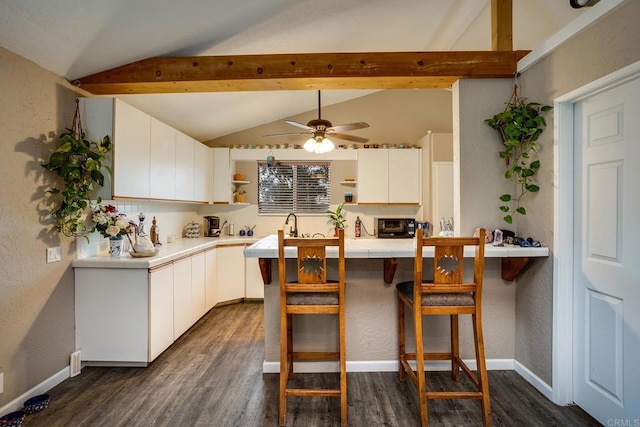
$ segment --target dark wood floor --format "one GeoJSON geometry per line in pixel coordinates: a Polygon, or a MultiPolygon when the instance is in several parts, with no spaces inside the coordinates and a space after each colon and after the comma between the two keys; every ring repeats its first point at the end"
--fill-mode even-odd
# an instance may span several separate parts
{"type": "MultiPolygon", "coordinates": [[[[26,418],[25,426],[231,426],[278,426],[278,374],[261,374],[264,356],[262,303],[244,303],[214,308],[147,368],[107,368],[85,367],[80,375],[65,381],[50,391],[51,401],[49,408],[26,418]]],[[[400,383],[395,373],[349,373],[348,378],[348,417],[350,426],[419,426],[416,392],[410,382],[400,383]]],[[[579,408],[555,406],[513,371],[489,371],[494,426],[579,426],[594,425],[579,408]]],[[[287,423],[291,426],[339,426],[339,401],[335,398],[289,398],[287,423]]],[[[440,401],[429,401],[430,426],[464,426],[481,425],[479,401],[440,401]]],[[[319,384],[337,384],[337,374],[306,374],[296,376],[296,381],[319,384]]],[[[449,374],[433,373],[427,378],[434,388],[446,383],[450,387],[449,374]]]]}

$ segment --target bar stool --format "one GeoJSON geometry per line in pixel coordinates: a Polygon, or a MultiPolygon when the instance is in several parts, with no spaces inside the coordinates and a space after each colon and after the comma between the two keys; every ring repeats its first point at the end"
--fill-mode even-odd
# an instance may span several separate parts
{"type": "Polygon", "coordinates": [[[345,275],[344,230],[338,230],[338,238],[285,238],[283,230],[278,230],[278,256],[280,299],[280,392],[279,425],[284,426],[286,421],[286,400],[288,396],[328,396],[340,398],[341,414],[341,426],[347,426],[347,410],[345,334],[345,275]],[[302,314],[334,314],[338,316],[339,352],[295,352],[293,348],[293,316],[302,314]],[[308,389],[288,388],[287,383],[293,376],[293,365],[296,360],[339,360],[340,372],[339,388],[331,389],[308,389]],[[327,258],[326,253],[327,247],[338,247],[338,282],[328,282],[326,275],[327,258]],[[285,248],[297,248],[297,281],[287,282],[285,248]]]}
{"type": "Polygon", "coordinates": [[[480,228],[479,237],[464,237],[424,238],[421,231],[417,232],[416,252],[414,263],[414,280],[397,284],[399,371],[399,381],[405,381],[405,371],[417,388],[422,426],[428,426],[427,399],[481,399],[483,422],[486,427],[492,425],[488,379],[485,360],[481,313],[482,290],[484,267],[484,242],[485,230],[480,228]],[[425,360],[451,360],[452,376],[455,381],[460,381],[460,368],[468,375],[476,390],[472,391],[431,391],[427,389],[424,364],[425,360]],[[444,315],[450,315],[451,333],[451,351],[444,353],[424,353],[422,320],[423,315],[444,315]],[[473,326],[477,373],[472,372],[459,356],[458,325],[458,316],[463,314],[471,315],[473,326]],[[413,312],[412,321],[414,326],[416,349],[414,353],[407,352],[405,346],[405,306],[413,312]],[[464,282],[463,277],[464,246],[475,246],[473,282],[464,282]],[[423,282],[423,247],[434,247],[433,268],[433,282],[423,282]],[[416,372],[410,366],[409,361],[416,361],[416,372]]]}

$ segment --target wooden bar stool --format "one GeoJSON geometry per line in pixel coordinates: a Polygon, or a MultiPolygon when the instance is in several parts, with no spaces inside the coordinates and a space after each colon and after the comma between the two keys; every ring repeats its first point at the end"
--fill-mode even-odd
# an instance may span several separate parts
{"type": "Polygon", "coordinates": [[[428,425],[427,399],[481,399],[484,426],[492,426],[489,390],[485,358],[481,314],[482,289],[484,268],[484,229],[480,229],[479,237],[437,238],[423,238],[421,230],[416,233],[416,251],[414,263],[414,280],[397,284],[399,371],[399,379],[404,382],[406,373],[417,387],[421,420],[423,427],[428,425]],[[460,368],[468,375],[476,390],[472,391],[428,391],[426,382],[424,360],[451,360],[453,380],[459,381],[460,368]],[[423,343],[422,315],[450,315],[451,333],[451,351],[446,353],[425,353],[423,343]],[[472,318],[477,369],[477,375],[463,362],[459,355],[458,328],[458,315],[469,314],[472,318]],[[414,353],[407,353],[405,346],[405,306],[413,312],[412,321],[414,325],[416,349],[414,353]],[[473,282],[464,282],[463,277],[464,246],[475,246],[473,282]],[[423,247],[434,247],[433,270],[433,282],[423,282],[423,247]],[[410,366],[409,361],[416,361],[416,372],[410,366]]]}
{"type": "Polygon", "coordinates": [[[278,230],[278,256],[280,299],[280,394],[279,424],[284,427],[286,420],[286,400],[288,396],[328,396],[340,398],[341,412],[341,426],[347,426],[346,356],[345,349],[345,275],[344,230],[340,230],[337,238],[285,238],[283,230],[278,230]],[[301,314],[334,314],[338,316],[339,352],[295,352],[293,348],[293,316],[301,314]],[[339,389],[300,389],[287,387],[288,380],[293,377],[293,365],[295,360],[338,360],[340,368],[339,389]],[[332,246],[338,247],[338,282],[328,282],[326,275],[327,258],[325,249],[332,246]],[[297,248],[297,281],[287,282],[285,248],[297,248]]]}

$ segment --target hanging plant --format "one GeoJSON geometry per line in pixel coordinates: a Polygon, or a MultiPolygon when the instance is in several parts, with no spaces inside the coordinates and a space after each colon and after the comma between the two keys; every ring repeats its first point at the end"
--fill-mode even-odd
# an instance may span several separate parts
{"type": "Polygon", "coordinates": [[[504,177],[517,183],[515,194],[506,193],[498,197],[503,204],[499,207],[500,211],[506,214],[502,219],[512,225],[513,217],[516,213],[526,215],[526,210],[521,202],[524,195],[528,193],[538,192],[540,188],[535,182],[534,178],[541,165],[539,160],[533,158],[538,148],[537,140],[547,125],[542,115],[553,107],[534,102],[528,103],[517,95],[517,85],[514,85],[513,93],[504,111],[484,121],[491,127],[499,131],[503,144],[503,149],[499,153],[500,158],[504,159],[506,168],[504,177]]]}
{"type": "MultiPolygon", "coordinates": [[[[104,182],[103,168],[109,170],[103,163],[107,154],[111,149],[112,144],[108,135],[97,142],[86,141],[81,123],[78,105],[80,101],[76,100],[76,110],[72,126],[58,137],[62,143],[51,155],[47,163],[41,164],[45,169],[55,173],[62,178],[62,185],[50,188],[46,192],[52,195],[59,196],[59,203],[55,203],[57,207],[51,210],[51,215],[55,221],[55,230],[69,237],[85,236],[87,232],[94,231],[88,229],[83,218],[86,208],[90,206],[91,198],[96,184],[102,186],[104,182]]],[[[102,202],[99,198],[98,203],[102,202]]]]}

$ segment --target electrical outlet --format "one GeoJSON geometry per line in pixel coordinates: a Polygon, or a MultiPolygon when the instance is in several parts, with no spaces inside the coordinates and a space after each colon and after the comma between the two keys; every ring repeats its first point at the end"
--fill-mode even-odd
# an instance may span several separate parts
{"type": "Polygon", "coordinates": [[[58,247],[55,247],[47,248],[46,258],[46,262],[49,263],[60,262],[61,260],[61,249],[58,245],[58,247]]]}
{"type": "Polygon", "coordinates": [[[0,372],[0,394],[3,393],[3,372],[0,372]]]}

